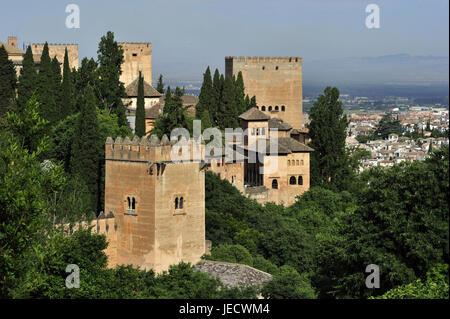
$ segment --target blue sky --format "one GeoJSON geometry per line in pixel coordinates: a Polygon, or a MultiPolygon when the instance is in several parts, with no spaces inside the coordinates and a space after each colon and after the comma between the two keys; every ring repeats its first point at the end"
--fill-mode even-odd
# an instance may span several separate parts
{"type": "Polygon", "coordinates": [[[24,5],[2,0],[0,7],[0,41],[6,41],[8,35],[18,35],[19,45],[23,42],[76,43],[80,45],[80,57],[95,57],[100,37],[109,30],[114,31],[117,41],[152,41],[154,78],[160,73],[167,74],[167,78],[187,78],[200,77],[207,65],[224,71],[224,56],[302,56],[304,62],[315,60],[367,56],[371,57],[402,53],[417,55],[449,56],[449,2],[445,0],[391,0],[387,1],[331,0],[298,1],[284,0],[181,0],[119,1],[115,0],[27,1],[24,5]],[[70,2],[80,6],[81,29],[66,29],[65,24],[66,17],[65,8],[70,2]],[[374,2],[380,6],[380,29],[365,28],[365,6],[374,2]]]}

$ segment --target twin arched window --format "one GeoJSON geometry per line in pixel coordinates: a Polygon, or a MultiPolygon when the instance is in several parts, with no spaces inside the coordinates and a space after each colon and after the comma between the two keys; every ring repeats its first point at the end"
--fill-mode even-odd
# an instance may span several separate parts
{"type": "Polygon", "coordinates": [[[128,207],[127,205],[128,211],[135,211],[136,207],[136,202],[135,197],[127,197],[127,201],[128,207]]]}
{"type": "Polygon", "coordinates": [[[183,209],[184,205],[184,198],[182,197],[176,197],[174,203],[175,201],[175,209],[183,209]]]}

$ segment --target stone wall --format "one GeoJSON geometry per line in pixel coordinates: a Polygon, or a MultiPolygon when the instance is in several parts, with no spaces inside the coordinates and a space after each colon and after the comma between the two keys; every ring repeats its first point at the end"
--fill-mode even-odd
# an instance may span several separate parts
{"type": "MultiPolygon", "coordinates": [[[[64,61],[65,50],[67,47],[69,61],[69,65],[71,69],[73,68],[78,69],[79,65],[79,57],[78,44],[48,44],[50,58],[52,59],[56,56],[57,60],[63,65],[64,61]]],[[[44,44],[33,43],[31,46],[33,54],[40,60],[40,56],[41,56],[44,44]]],[[[62,66],[61,69],[62,72],[62,66]]]]}

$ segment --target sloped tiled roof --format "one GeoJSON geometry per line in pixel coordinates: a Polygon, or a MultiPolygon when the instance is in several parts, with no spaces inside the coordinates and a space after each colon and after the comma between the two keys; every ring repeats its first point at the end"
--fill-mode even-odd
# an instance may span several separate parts
{"type": "MultiPolygon", "coordinates": [[[[183,105],[185,106],[188,105],[195,105],[197,104],[199,100],[198,96],[191,94],[186,94],[182,96],[183,105]]],[[[162,95],[160,99],[160,101],[163,105],[165,101],[165,95],[162,95]]]]}
{"type": "Polygon", "coordinates": [[[161,113],[162,115],[163,106],[161,103],[157,103],[151,107],[150,108],[145,110],[145,118],[148,119],[156,119],[161,113]]]}
{"type": "Polygon", "coordinates": [[[292,126],[289,124],[278,118],[271,118],[269,121],[269,129],[274,128],[275,128],[279,131],[288,131],[292,129],[292,126]]]}
{"type": "MultiPolygon", "coordinates": [[[[284,138],[278,138],[277,149],[275,152],[280,155],[285,154],[289,154],[295,152],[313,152],[314,150],[302,143],[301,143],[290,137],[286,137],[284,138]]],[[[275,150],[271,150],[270,141],[269,139],[266,139],[265,154],[269,154],[275,150]]],[[[258,142],[256,142],[249,146],[245,147],[245,149],[252,151],[256,150],[258,145],[254,145],[258,142]]],[[[257,150],[260,152],[263,150],[257,150]]]]}
{"type": "Polygon", "coordinates": [[[266,121],[270,119],[270,116],[266,115],[266,114],[259,110],[255,107],[253,107],[240,115],[239,118],[248,121],[266,121]]]}
{"type": "MultiPolygon", "coordinates": [[[[128,97],[137,97],[138,93],[138,82],[139,78],[136,78],[134,81],[129,84],[126,88],[126,93],[128,97]]],[[[144,96],[147,97],[161,97],[161,94],[149,84],[144,80],[144,96]]]]}

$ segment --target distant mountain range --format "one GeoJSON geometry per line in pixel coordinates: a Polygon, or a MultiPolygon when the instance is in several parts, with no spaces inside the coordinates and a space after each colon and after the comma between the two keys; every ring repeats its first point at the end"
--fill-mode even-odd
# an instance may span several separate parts
{"type": "Polygon", "coordinates": [[[449,57],[423,56],[412,56],[408,54],[396,54],[376,57],[353,57],[337,59],[319,60],[304,60],[303,65],[303,74],[304,82],[310,85],[321,84],[365,84],[392,85],[448,85],[449,79],[449,57]]]}

